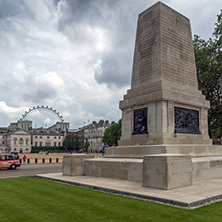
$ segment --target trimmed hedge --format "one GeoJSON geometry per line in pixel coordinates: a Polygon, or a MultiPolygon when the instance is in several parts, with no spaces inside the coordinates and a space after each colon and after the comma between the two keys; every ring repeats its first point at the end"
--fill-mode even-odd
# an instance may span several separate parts
{"type": "Polygon", "coordinates": [[[51,147],[44,147],[46,146],[37,147],[33,146],[32,149],[31,153],[39,153],[41,151],[50,151],[48,152],[53,151],[65,151],[64,147],[53,147],[55,146],[51,147]]]}

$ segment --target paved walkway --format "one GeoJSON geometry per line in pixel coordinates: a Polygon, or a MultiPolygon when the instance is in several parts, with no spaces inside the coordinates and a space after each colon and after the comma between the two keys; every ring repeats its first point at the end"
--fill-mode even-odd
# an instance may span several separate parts
{"type": "Polygon", "coordinates": [[[110,193],[148,200],[161,203],[183,208],[192,209],[213,203],[214,202],[222,200],[222,179],[215,179],[204,181],[200,183],[196,183],[192,186],[170,190],[164,190],[154,189],[142,187],[141,183],[128,181],[97,177],[81,176],[63,176],[62,173],[54,173],[50,174],[37,174],[36,177],[42,178],[65,183],[71,184],[77,186],[85,187],[90,189],[97,190],[110,193]]]}

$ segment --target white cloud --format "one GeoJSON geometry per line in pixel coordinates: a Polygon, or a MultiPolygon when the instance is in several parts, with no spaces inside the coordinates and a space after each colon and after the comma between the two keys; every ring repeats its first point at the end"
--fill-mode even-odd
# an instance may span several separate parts
{"type": "Polygon", "coordinates": [[[24,111],[25,111],[26,107],[13,107],[6,104],[6,102],[2,101],[0,101],[0,114],[1,112],[0,118],[0,122],[3,123],[1,126],[8,126],[11,122],[19,120],[21,118],[24,111]],[[19,116],[19,119],[18,118],[19,116]]]}

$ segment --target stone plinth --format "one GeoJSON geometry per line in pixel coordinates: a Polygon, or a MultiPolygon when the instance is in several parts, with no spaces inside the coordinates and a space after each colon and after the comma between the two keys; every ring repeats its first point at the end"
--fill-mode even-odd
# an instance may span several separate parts
{"type": "Polygon", "coordinates": [[[73,176],[84,175],[84,160],[87,159],[95,157],[93,155],[81,154],[71,154],[69,155],[64,155],[63,160],[63,175],[69,176],[73,176]]]}
{"type": "MultiPolygon", "coordinates": [[[[222,155],[220,156],[214,156],[208,157],[194,158],[192,159],[193,169],[193,182],[199,182],[205,180],[213,179],[222,177],[222,155]]],[[[222,147],[221,148],[222,150],[222,147]]]]}
{"type": "Polygon", "coordinates": [[[161,154],[157,155],[152,155],[144,156],[143,169],[143,186],[146,187],[162,189],[170,189],[188,186],[192,185],[192,166],[191,157],[188,155],[166,154],[161,154]]]}
{"type": "Polygon", "coordinates": [[[159,154],[169,153],[167,154],[186,154],[191,156],[192,157],[204,157],[217,156],[221,156],[222,154],[222,146],[218,145],[204,144],[166,144],[162,145],[139,145],[129,146],[111,147],[106,149],[106,154],[105,152],[104,158],[135,158],[144,159],[142,158],[146,155],[159,154]]]}
{"type": "Polygon", "coordinates": [[[88,176],[100,177],[104,177],[116,179],[120,179],[138,182],[142,182],[142,164],[143,160],[141,159],[129,159],[117,158],[119,159],[111,158],[102,158],[98,159],[92,159],[86,160],[84,164],[85,166],[85,174],[88,176]]]}

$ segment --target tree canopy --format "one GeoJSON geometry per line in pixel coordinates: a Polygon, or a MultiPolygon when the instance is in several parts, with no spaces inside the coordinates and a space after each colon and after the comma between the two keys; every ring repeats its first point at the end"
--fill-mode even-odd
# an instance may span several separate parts
{"type": "Polygon", "coordinates": [[[88,140],[88,139],[85,140],[84,149],[86,153],[88,153],[88,149],[90,145],[89,141],[88,140]]]}
{"type": "Polygon", "coordinates": [[[118,122],[113,124],[109,127],[105,129],[104,135],[102,139],[102,142],[105,144],[103,145],[110,146],[117,146],[118,144],[118,140],[119,140],[121,136],[121,130],[122,122],[121,118],[118,122]]]}
{"type": "Polygon", "coordinates": [[[63,142],[63,147],[67,150],[77,150],[81,147],[79,147],[80,145],[78,141],[77,142],[77,138],[76,135],[72,134],[68,134],[65,138],[63,142]]]}
{"type": "Polygon", "coordinates": [[[196,62],[197,74],[199,88],[203,93],[206,97],[206,99],[210,101],[211,107],[208,112],[209,132],[210,137],[215,141],[217,138],[221,138],[222,134],[222,9],[220,13],[217,17],[217,21],[214,28],[213,37],[206,41],[202,39],[198,36],[194,34],[194,49],[196,62]]]}

